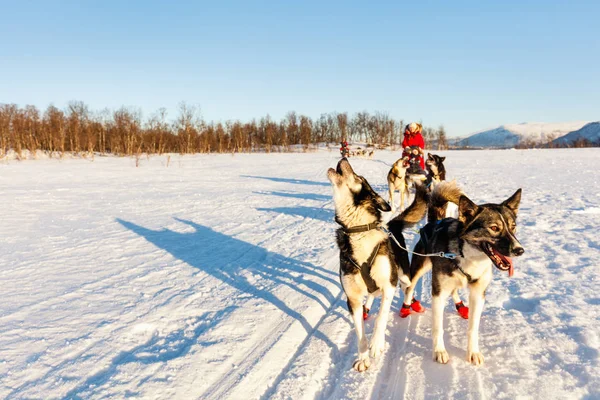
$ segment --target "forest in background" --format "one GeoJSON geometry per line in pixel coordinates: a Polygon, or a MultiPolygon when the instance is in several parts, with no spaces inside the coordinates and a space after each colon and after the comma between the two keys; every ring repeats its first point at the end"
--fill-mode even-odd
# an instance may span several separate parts
{"type": "MultiPolygon", "coordinates": [[[[175,153],[186,154],[197,153],[284,152],[299,148],[307,150],[319,143],[331,143],[338,145],[340,141],[362,142],[380,147],[389,146],[396,147],[402,143],[405,121],[393,119],[385,112],[359,112],[352,115],[334,112],[325,114],[316,119],[292,111],[279,121],[266,116],[246,122],[237,120],[221,122],[207,122],[202,117],[199,108],[182,102],[174,119],[168,119],[166,109],[161,109],[145,118],[140,110],[132,107],[122,107],[116,110],[93,111],[83,102],[71,102],[64,110],[51,105],[43,111],[32,105],[21,107],[15,104],[0,104],[0,158],[12,149],[19,155],[26,150],[34,153],[41,150],[51,154],[76,153],[94,153],[124,155],[175,153]]],[[[423,127],[423,135],[429,147],[435,142],[436,149],[446,149],[448,145],[444,126],[436,128],[423,127]]]]}
{"type": "MultiPolygon", "coordinates": [[[[266,116],[246,122],[236,120],[209,122],[203,119],[199,108],[185,103],[180,104],[174,119],[168,119],[166,109],[161,109],[145,118],[139,108],[124,107],[114,110],[92,111],[84,102],[72,101],[64,110],[51,105],[43,111],[32,105],[0,104],[0,158],[6,156],[11,149],[20,157],[26,150],[34,155],[38,151],[60,156],[67,152],[82,155],[98,153],[125,156],[148,154],[178,153],[182,154],[205,153],[266,152],[308,151],[319,143],[327,143],[337,147],[342,140],[365,143],[378,148],[398,148],[401,144],[406,121],[393,119],[385,112],[360,112],[350,115],[346,112],[334,112],[323,114],[316,119],[291,111],[283,118],[278,121],[266,116]]],[[[448,139],[443,126],[435,127],[423,126],[423,134],[427,150],[471,148],[467,145],[457,146],[459,139],[448,139]]],[[[551,138],[546,144],[525,141],[518,144],[516,148],[551,147],[562,147],[552,142],[551,138]]],[[[598,145],[582,139],[567,147],[587,147],[598,145]]]]}

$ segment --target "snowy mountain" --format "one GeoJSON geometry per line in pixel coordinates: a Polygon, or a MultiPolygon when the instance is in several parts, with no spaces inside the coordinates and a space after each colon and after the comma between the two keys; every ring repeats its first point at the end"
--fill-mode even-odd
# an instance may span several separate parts
{"type": "Polygon", "coordinates": [[[561,145],[570,144],[580,139],[585,139],[593,143],[600,143],[600,121],[592,122],[587,124],[580,129],[569,133],[566,135],[561,137],[554,140],[553,143],[561,145]]]}
{"type": "Polygon", "coordinates": [[[509,124],[503,125],[497,128],[476,133],[458,142],[459,147],[460,146],[494,148],[506,148],[513,147],[523,142],[543,143],[553,138],[559,138],[571,132],[581,129],[585,125],[589,123],[585,121],[576,121],[578,122],[554,123],[531,123],[509,124]]]}

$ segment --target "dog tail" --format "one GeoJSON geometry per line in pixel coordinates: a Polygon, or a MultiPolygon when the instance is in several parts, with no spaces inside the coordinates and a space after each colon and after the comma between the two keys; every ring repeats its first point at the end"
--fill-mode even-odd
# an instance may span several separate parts
{"type": "Polygon", "coordinates": [[[388,227],[393,234],[399,233],[404,229],[415,225],[425,217],[428,208],[429,196],[427,189],[424,185],[417,184],[416,187],[415,197],[412,203],[399,215],[388,222],[388,227]]]}
{"type": "Polygon", "coordinates": [[[460,197],[464,194],[454,181],[444,181],[437,185],[436,185],[430,196],[429,203],[428,218],[428,222],[436,221],[444,218],[446,210],[446,206],[449,201],[458,205],[460,197]]]}

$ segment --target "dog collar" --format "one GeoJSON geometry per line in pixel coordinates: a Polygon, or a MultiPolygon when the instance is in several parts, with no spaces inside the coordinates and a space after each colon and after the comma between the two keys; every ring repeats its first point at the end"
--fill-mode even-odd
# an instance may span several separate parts
{"type": "Polygon", "coordinates": [[[342,230],[347,234],[357,233],[369,231],[374,229],[378,229],[381,226],[379,222],[374,222],[372,223],[346,228],[342,226],[342,230]]]}

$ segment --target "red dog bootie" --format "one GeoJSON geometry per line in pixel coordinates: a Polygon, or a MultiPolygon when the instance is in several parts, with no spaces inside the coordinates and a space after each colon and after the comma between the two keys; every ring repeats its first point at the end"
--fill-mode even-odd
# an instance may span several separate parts
{"type": "Polygon", "coordinates": [[[370,309],[368,308],[364,305],[363,306],[363,320],[367,320],[368,318],[368,314],[369,316],[370,309]]]}
{"type": "Polygon", "coordinates": [[[407,317],[413,312],[419,313],[423,313],[426,309],[423,307],[419,301],[413,298],[410,305],[403,303],[401,308],[400,311],[400,315],[403,319],[407,317]]]}
{"type": "Polygon", "coordinates": [[[409,316],[411,313],[411,306],[403,303],[399,313],[401,318],[405,318],[409,316]]]}
{"type": "Polygon", "coordinates": [[[459,303],[455,303],[455,306],[459,315],[464,319],[468,319],[469,309],[461,300],[459,303]]]}
{"type": "Polygon", "coordinates": [[[412,310],[418,313],[422,313],[426,310],[425,309],[418,300],[417,300],[413,298],[410,306],[412,310]]]}

